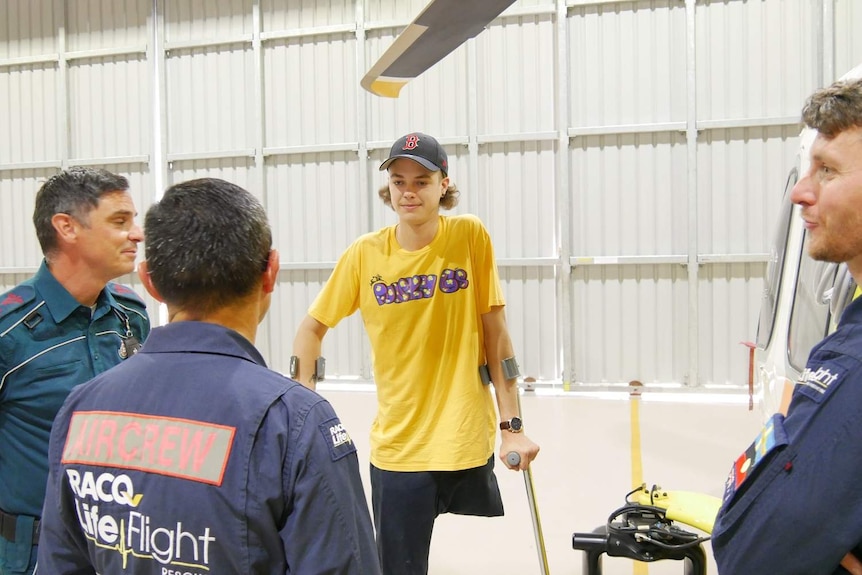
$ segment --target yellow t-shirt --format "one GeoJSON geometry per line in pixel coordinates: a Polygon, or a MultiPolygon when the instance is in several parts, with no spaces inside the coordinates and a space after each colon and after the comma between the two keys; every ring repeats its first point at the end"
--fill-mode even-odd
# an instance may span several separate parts
{"type": "Polygon", "coordinates": [[[371,430],[371,462],[380,469],[395,471],[459,470],[480,466],[493,454],[496,434],[496,413],[489,387],[481,383],[478,368],[486,361],[481,315],[504,302],[490,238],[480,219],[472,215],[440,216],[437,234],[428,247],[412,252],[401,249],[395,238],[395,225],[361,236],[343,253],[325,286],[309,310],[310,315],[330,328],[359,308],[371,344],[379,410],[371,430]]]}

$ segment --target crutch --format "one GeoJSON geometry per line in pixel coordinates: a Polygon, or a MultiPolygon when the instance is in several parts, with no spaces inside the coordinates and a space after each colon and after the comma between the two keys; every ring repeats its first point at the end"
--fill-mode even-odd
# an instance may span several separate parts
{"type": "MultiPolygon", "coordinates": [[[[535,492],[531,468],[528,466],[523,473],[525,484],[531,515],[541,572],[544,575],[549,575],[547,557],[543,533],[538,509],[535,497],[535,492]]],[[[521,459],[519,453],[512,451],[507,454],[506,459],[508,464],[513,467],[517,467],[520,463],[521,459]]],[[[520,395],[520,391],[518,391],[518,409],[521,416],[520,395]]]]}

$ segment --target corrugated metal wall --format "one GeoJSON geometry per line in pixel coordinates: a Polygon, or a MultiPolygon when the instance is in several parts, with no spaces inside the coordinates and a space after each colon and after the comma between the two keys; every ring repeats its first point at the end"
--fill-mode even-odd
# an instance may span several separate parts
{"type": "MultiPolygon", "coordinates": [[[[223,177],[251,190],[263,200],[272,220],[284,272],[257,342],[275,369],[286,370],[294,331],[342,250],[359,234],[396,221],[375,193],[386,180],[376,169],[395,137],[417,129],[436,134],[450,153],[451,176],[464,194],[455,213],[474,212],[485,221],[494,239],[508,302],[507,313],[522,372],[564,389],[603,388],[637,378],[646,383],[729,389],[746,384],[748,353],[738,342],[753,339],[771,231],[797,142],[799,109],[806,95],[862,60],[862,44],[853,32],[862,26],[862,8],[853,0],[761,0],[519,1],[483,32],[405,88],[397,101],[375,97],[361,90],[358,80],[425,4],[424,0],[122,0],[0,0],[0,171],[0,290],[8,289],[35,271],[41,257],[30,220],[34,195],[41,182],[62,167],[79,164],[102,165],[129,177],[140,214],[173,182],[201,176],[223,177]]],[[[358,315],[329,333],[324,348],[330,378],[370,378],[369,351],[358,315]]]]}

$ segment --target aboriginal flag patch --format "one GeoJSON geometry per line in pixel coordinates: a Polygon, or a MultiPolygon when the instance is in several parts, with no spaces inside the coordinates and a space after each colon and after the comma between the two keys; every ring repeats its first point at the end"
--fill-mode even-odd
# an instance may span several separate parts
{"type": "Polygon", "coordinates": [[[743,483],[753,472],[756,467],[767,458],[770,453],[790,443],[784,425],[784,415],[775,413],[767,422],[752,444],[736,459],[726,482],[723,501],[728,502],[743,483]]]}

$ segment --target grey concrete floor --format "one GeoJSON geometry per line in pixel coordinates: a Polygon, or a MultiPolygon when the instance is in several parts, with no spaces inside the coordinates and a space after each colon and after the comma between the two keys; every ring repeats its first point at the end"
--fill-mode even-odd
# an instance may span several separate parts
{"type": "MultiPolygon", "coordinates": [[[[582,575],[582,552],[571,549],[573,532],[589,532],[606,522],[610,513],[624,504],[624,496],[632,487],[637,451],[632,449],[632,408],[630,399],[607,399],[578,395],[539,395],[527,393],[522,396],[522,413],[528,435],[541,446],[541,453],[532,466],[536,498],[545,539],[550,574],[582,575]]],[[[749,411],[746,402],[710,402],[697,395],[694,402],[679,402],[646,394],[637,407],[642,480],[649,485],[658,484],[668,490],[691,491],[721,497],[724,481],[734,459],[747,448],[761,427],[763,417],[759,410],[749,411]]],[[[429,567],[431,575],[498,574],[539,574],[540,570],[527,495],[522,474],[508,470],[500,462],[496,469],[504,501],[506,517],[491,519],[449,515],[441,516],[436,522],[429,567]]],[[[376,395],[368,391],[326,391],[320,391],[333,405],[356,443],[368,497],[368,433],[376,408],[376,395]]],[[[636,563],[628,559],[604,557],[603,575],[668,575],[684,573],[684,563],[677,561],[636,563]]],[[[708,574],[717,573],[708,542],[708,574]]]]}

